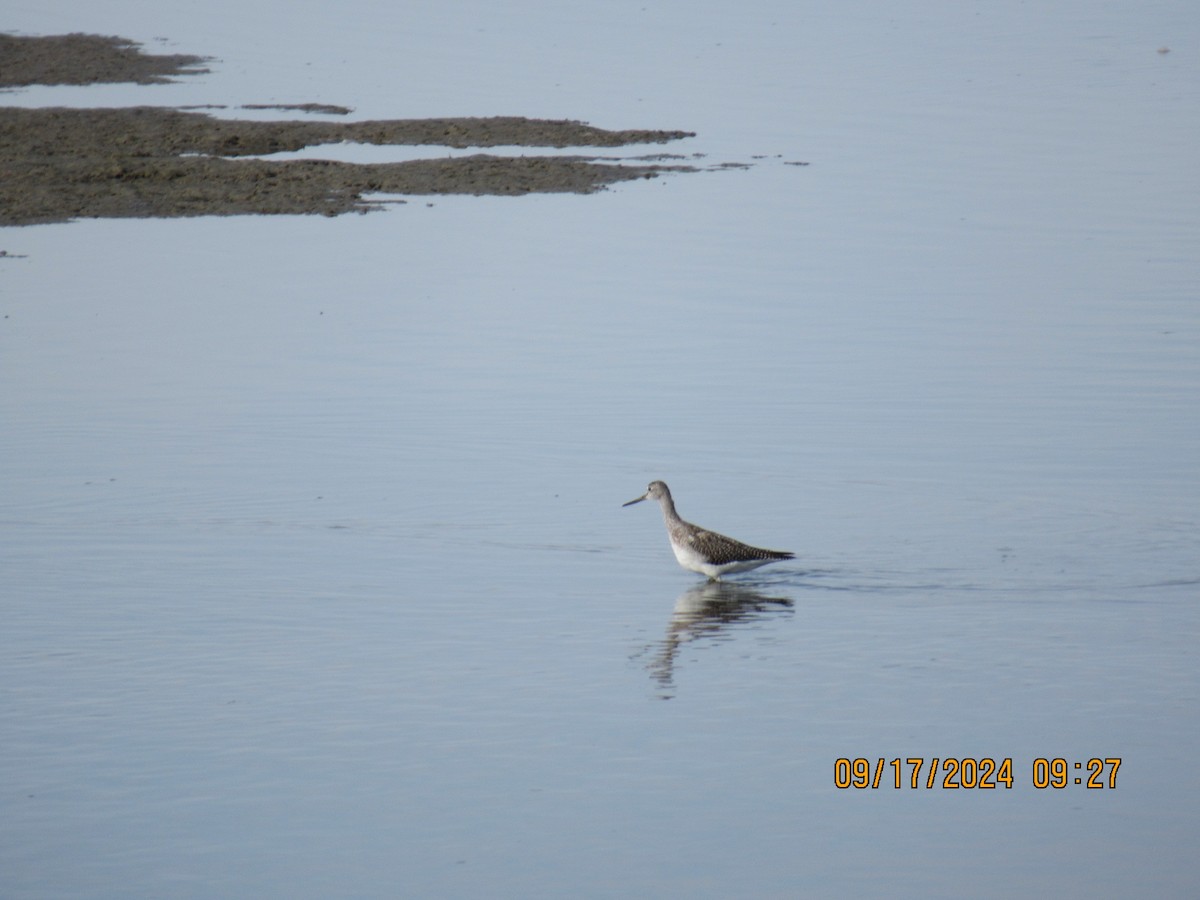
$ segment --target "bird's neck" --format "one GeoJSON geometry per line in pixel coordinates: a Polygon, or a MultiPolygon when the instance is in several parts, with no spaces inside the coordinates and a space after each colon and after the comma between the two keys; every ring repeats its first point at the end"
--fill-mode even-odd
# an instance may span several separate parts
{"type": "Polygon", "coordinates": [[[676,511],[675,506],[671,497],[668,495],[660,498],[660,505],[664,520],[668,523],[677,523],[682,521],[676,511]]]}

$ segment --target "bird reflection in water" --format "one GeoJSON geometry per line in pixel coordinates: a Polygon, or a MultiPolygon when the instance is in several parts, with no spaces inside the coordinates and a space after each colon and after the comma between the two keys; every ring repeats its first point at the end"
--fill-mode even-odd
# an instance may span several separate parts
{"type": "Polygon", "coordinates": [[[674,670],[681,649],[687,644],[703,639],[718,641],[732,638],[726,632],[733,626],[766,619],[791,610],[793,604],[789,598],[766,596],[745,585],[732,582],[709,582],[695,586],[678,596],[665,639],[646,650],[654,650],[654,657],[647,667],[662,690],[662,699],[674,697],[674,670]]]}

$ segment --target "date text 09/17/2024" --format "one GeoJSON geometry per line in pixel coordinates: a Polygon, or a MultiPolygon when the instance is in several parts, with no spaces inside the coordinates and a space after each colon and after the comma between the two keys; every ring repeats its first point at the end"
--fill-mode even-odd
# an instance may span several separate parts
{"type": "MultiPolygon", "coordinates": [[[[860,759],[838,758],[834,765],[834,786],[839,789],[877,789],[883,787],[921,789],[1011,789],[1017,781],[1013,773],[1012,758],[953,758],[921,757],[860,759]]],[[[1119,757],[1098,758],[1076,761],[1061,758],[1035,758],[1031,765],[1031,783],[1035,789],[1060,789],[1076,786],[1092,789],[1115,789],[1117,772],[1122,761],[1119,757]]]]}

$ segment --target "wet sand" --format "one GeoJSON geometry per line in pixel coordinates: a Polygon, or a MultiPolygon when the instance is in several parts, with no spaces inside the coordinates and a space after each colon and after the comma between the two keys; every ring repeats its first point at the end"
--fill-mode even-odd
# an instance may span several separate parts
{"type": "MultiPolygon", "coordinates": [[[[565,148],[575,146],[604,147],[667,142],[693,135],[679,131],[605,131],[579,122],[534,120],[519,117],[461,118],[340,122],[289,120],[263,122],[217,118],[205,112],[157,107],[90,109],[0,107],[0,225],[23,225],[92,217],[164,217],[197,215],[339,213],[377,209],[382,204],[363,195],[520,194],[535,192],[593,192],[611,183],[695,170],[661,155],[622,165],[610,160],[576,155],[521,157],[478,155],[370,165],[318,160],[277,161],[242,158],[343,141],[378,144],[465,147],[521,146],[565,148]]],[[[33,38],[0,35],[0,87],[105,82],[155,83],[199,72],[208,60],[193,56],[153,56],[120,38],[79,35],[33,38]]],[[[286,108],[327,113],[349,112],[343,108],[304,104],[286,108]]]]}

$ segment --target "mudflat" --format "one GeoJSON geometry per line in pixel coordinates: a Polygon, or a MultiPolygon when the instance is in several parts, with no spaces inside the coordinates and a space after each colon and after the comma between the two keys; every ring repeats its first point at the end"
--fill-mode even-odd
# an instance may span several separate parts
{"type": "MultiPolygon", "coordinates": [[[[657,154],[631,163],[581,155],[507,156],[489,154],[377,164],[361,164],[322,160],[275,160],[246,158],[342,141],[378,144],[464,147],[605,147],[668,142],[693,135],[689,132],[658,130],[605,131],[577,121],[551,121],[512,117],[408,119],[344,122],[291,120],[259,121],[219,118],[201,110],[140,106],[96,109],[0,107],[0,225],[23,225],[92,217],[162,217],[198,215],[339,213],[376,209],[382,204],[364,195],[523,194],[534,192],[594,192],[612,183],[696,170],[672,157],[657,154]]],[[[189,55],[155,56],[122,38],[87,35],[21,37],[0,34],[0,87],[105,82],[152,83],[206,71],[207,59],[189,55]]],[[[345,108],[304,104],[284,109],[346,114],[345,108]]]]}

